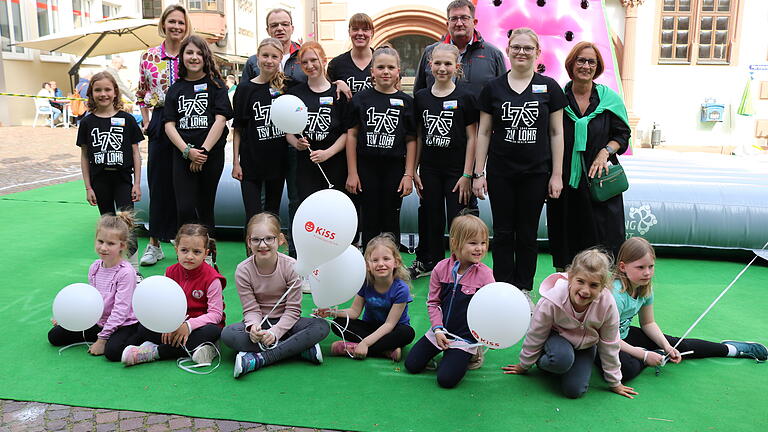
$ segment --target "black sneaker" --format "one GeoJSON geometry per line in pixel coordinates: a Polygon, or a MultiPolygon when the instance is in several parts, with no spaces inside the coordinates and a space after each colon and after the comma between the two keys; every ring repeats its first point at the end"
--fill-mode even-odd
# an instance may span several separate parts
{"type": "Polygon", "coordinates": [[[431,270],[427,270],[424,264],[418,260],[414,260],[410,267],[407,268],[411,280],[415,280],[421,277],[428,276],[431,274],[431,270]]]}

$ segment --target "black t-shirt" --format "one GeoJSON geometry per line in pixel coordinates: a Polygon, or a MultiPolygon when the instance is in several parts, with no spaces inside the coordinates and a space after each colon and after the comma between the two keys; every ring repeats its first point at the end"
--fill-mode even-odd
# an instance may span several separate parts
{"type": "Polygon", "coordinates": [[[353,95],[365,89],[372,87],[371,68],[372,62],[368,64],[362,71],[354,62],[351,55],[351,50],[334,58],[329,62],[327,70],[329,78],[333,82],[340,80],[344,81],[349,87],[353,95]]]}
{"type": "MultiPolygon", "coordinates": [[[[170,87],[166,96],[164,110],[164,122],[175,122],[175,126],[184,141],[196,148],[201,148],[215,120],[215,115],[221,115],[229,119],[234,115],[228,96],[228,90],[222,81],[218,81],[218,88],[215,82],[207,76],[199,80],[191,81],[181,78],[170,87]]],[[[212,150],[220,148],[223,152],[228,131],[225,127],[221,136],[212,150]]]]}
{"type": "MultiPolygon", "coordinates": [[[[308,84],[303,83],[290,89],[288,93],[298,97],[306,104],[308,111],[308,121],[302,135],[307,139],[312,150],[322,150],[330,148],[342,134],[347,132],[346,119],[348,103],[343,95],[339,98],[336,97],[337,87],[333,85],[326,91],[318,93],[311,90],[308,84]]],[[[308,151],[300,151],[298,155],[298,160],[311,164],[308,151]]],[[[332,159],[337,159],[338,155],[344,157],[344,151],[336,154],[332,159]]]]}
{"type": "Polygon", "coordinates": [[[567,100],[561,88],[556,81],[548,77],[535,73],[527,89],[520,94],[512,90],[508,83],[506,74],[491,81],[481,91],[479,102],[479,109],[493,116],[493,126],[488,155],[487,174],[505,176],[524,173],[546,173],[551,171],[551,153],[549,131],[549,114],[567,106],[567,100]]]}
{"type": "Polygon", "coordinates": [[[357,148],[358,155],[369,156],[404,157],[406,153],[406,137],[416,137],[416,133],[413,112],[413,99],[401,91],[391,94],[382,93],[373,88],[369,88],[360,92],[353,97],[349,127],[358,127],[357,148]]]}
{"type": "Polygon", "coordinates": [[[285,133],[272,124],[270,116],[272,100],[285,93],[280,90],[272,88],[269,83],[255,83],[251,81],[241,81],[235,92],[234,99],[234,114],[233,127],[237,128],[240,134],[239,154],[244,179],[272,179],[285,177],[287,166],[288,145],[285,137],[285,133]]]}
{"type": "Polygon", "coordinates": [[[76,145],[87,149],[91,176],[99,173],[105,168],[116,169],[129,175],[133,172],[133,145],[145,140],[143,134],[134,117],[126,112],[120,111],[111,117],[100,117],[92,113],[82,119],[78,131],[76,145]]]}
{"type": "Polygon", "coordinates": [[[416,92],[414,100],[416,122],[420,128],[422,139],[422,149],[420,164],[425,166],[455,170],[463,170],[465,160],[467,140],[466,127],[478,121],[479,114],[474,97],[470,94],[464,86],[458,85],[453,92],[444,97],[437,97],[433,95],[430,89],[426,88],[416,92]]]}

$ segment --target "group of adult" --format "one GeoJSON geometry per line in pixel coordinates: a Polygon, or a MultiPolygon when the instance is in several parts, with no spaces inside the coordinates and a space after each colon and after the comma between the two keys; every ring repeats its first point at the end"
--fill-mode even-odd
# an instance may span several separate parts
{"type": "MultiPolygon", "coordinates": [[[[506,51],[512,67],[507,71],[502,51],[485,41],[476,29],[475,7],[470,0],[454,0],[447,7],[447,33],[440,41],[425,48],[417,73],[414,91],[430,87],[434,80],[430,67],[430,52],[442,42],[458,47],[462,75],[456,80],[478,97],[480,115],[473,178],[473,192],[482,200],[488,192],[493,214],[493,242],[494,274],[497,281],[509,282],[524,290],[531,290],[536,266],[538,221],[546,199],[549,235],[554,267],[564,268],[580,250],[599,245],[615,254],[625,237],[623,202],[620,194],[604,202],[592,201],[588,189],[588,178],[605,174],[609,163],[618,164],[616,156],[627,149],[630,133],[623,106],[612,90],[593,81],[604,71],[604,61],[595,44],[584,42],[576,44],[564,63],[571,80],[563,90],[557,82],[536,72],[536,61],[542,51],[537,36],[531,30],[512,31],[506,51]]],[[[150,241],[141,262],[147,266],[164,257],[159,243],[173,238],[177,229],[175,203],[170,167],[173,148],[163,130],[163,96],[178,77],[181,41],[191,33],[188,16],[182,5],[171,5],[161,15],[159,29],[165,40],[161,45],[150,49],[142,56],[137,101],[142,110],[143,126],[149,138],[148,180],[151,198],[149,220],[150,241]]],[[[373,23],[367,15],[357,14],[350,20],[349,33],[352,48],[330,61],[327,69],[328,79],[342,92],[349,96],[371,86],[371,75],[373,23]]],[[[275,8],[266,15],[267,34],[282,43],[281,69],[287,77],[300,82],[308,81],[298,58],[300,44],[292,40],[294,28],[290,11],[275,8]]],[[[300,201],[296,183],[296,149],[289,145],[287,181],[291,220],[300,201]]],[[[424,245],[420,245],[412,271],[414,277],[427,274],[435,264],[426,254],[424,245]]],[[[259,76],[258,60],[255,54],[246,62],[240,84],[259,76]]],[[[448,222],[457,214],[447,214],[448,222]]]]}
{"type": "MultiPolygon", "coordinates": [[[[67,102],[63,100],[57,100],[54,98],[61,98],[64,96],[62,92],[58,87],[56,81],[48,81],[42,83],[41,90],[39,90],[37,94],[38,98],[35,99],[35,104],[38,112],[51,115],[51,124],[55,125],[57,120],[62,114],[64,106],[67,102]]],[[[62,119],[63,124],[68,119],[62,119]]]]}

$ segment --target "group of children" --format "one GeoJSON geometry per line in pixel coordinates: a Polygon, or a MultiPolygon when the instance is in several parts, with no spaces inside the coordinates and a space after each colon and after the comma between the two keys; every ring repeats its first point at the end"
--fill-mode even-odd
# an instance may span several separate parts
{"type": "MultiPolygon", "coordinates": [[[[234,362],[235,379],[284,359],[297,358],[318,365],[324,361],[320,343],[329,334],[329,325],[321,318],[334,317],[334,332],[343,339],[331,344],[330,354],[362,359],[370,355],[400,361],[415,335],[407,310],[412,299],[407,274],[395,240],[388,233],[373,237],[365,251],[366,279],[348,309],[316,309],[314,317],[302,317],[300,279],[294,269],[295,260],[277,250],[285,241],[277,216],[264,212],[253,216],[247,226],[247,243],[252,255],[236,266],[235,281],[243,308],[243,320],[225,327],[223,292],[227,280],[204,260],[214,243],[204,225],[185,224],[174,239],[178,262],[166,269],[165,275],[180,284],[186,297],[188,318],[173,332],[159,334],[144,327],[133,314],[131,300],[136,284],[135,274],[125,259],[133,223],[130,212],[102,215],[96,230],[95,250],[99,257],[90,267],[87,279],[104,297],[104,312],[97,324],[83,332],[71,332],[55,323],[48,335],[51,345],[60,346],[82,341],[91,342],[88,352],[129,366],[158,360],[188,357],[197,364],[209,364],[218,355],[217,340],[238,352],[234,362]]],[[[687,338],[674,348],[679,339],[663,334],[653,319],[653,293],[651,287],[655,257],[652,246],[638,236],[623,243],[614,269],[609,256],[594,248],[579,253],[566,273],[555,273],[544,280],[540,288],[541,298],[532,314],[532,321],[521,350],[519,363],[503,367],[505,373],[522,374],[536,364],[540,369],[560,376],[564,395],[577,399],[587,391],[593,363],[597,364],[614,392],[632,398],[637,392],[624,384],[639,374],[644,367],[660,365],[666,357],[677,364],[689,350],[691,358],[716,357],[748,357],[764,362],[768,356],[767,348],[760,343],[731,341],[716,343],[687,338]],[[639,314],[641,328],[630,326],[632,318],[639,314]]],[[[488,248],[488,228],[480,218],[467,214],[455,217],[450,230],[450,257],[440,261],[432,273],[426,303],[431,326],[405,356],[405,369],[412,374],[435,368],[439,386],[448,388],[458,385],[467,371],[483,365],[483,351],[467,325],[467,309],[473,295],[485,285],[494,281],[492,270],[482,262],[488,248]]]]}

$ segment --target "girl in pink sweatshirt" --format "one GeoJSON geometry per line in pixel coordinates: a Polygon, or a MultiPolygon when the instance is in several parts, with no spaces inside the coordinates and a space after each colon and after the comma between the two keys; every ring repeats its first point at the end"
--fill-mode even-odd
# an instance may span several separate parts
{"type": "Polygon", "coordinates": [[[568,398],[579,398],[587,391],[596,354],[600,356],[603,367],[604,377],[613,392],[631,398],[637,394],[634,389],[623,385],[619,357],[620,344],[618,311],[610,289],[604,289],[612,282],[611,259],[597,249],[589,249],[578,254],[565,273],[556,273],[546,278],[540,286],[541,298],[536,306],[531,323],[520,354],[520,363],[502,367],[506,374],[524,374],[535,364],[541,369],[561,376],[562,391],[568,398]]]}

